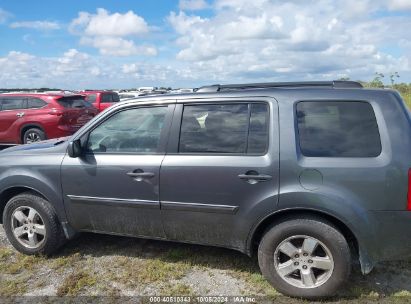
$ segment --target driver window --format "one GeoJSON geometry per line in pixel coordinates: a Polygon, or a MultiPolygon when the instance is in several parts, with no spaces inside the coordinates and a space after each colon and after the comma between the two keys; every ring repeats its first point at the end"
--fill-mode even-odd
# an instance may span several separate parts
{"type": "Polygon", "coordinates": [[[115,114],[101,124],[91,132],[88,139],[87,148],[88,152],[109,153],[156,153],[158,149],[161,131],[164,123],[167,111],[167,107],[148,107],[144,108],[138,108],[125,110],[115,114]]]}

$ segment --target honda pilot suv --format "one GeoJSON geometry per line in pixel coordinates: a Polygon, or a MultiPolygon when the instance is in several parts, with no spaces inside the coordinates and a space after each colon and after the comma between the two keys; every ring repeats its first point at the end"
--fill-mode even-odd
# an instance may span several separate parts
{"type": "Polygon", "coordinates": [[[91,104],[85,101],[84,97],[80,95],[50,94],[28,94],[0,94],[0,144],[23,144],[49,139],[68,136],[73,134],[82,126],[98,113],[97,109],[93,108],[91,104]]]}
{"type": "Polygon", "coordinates": [[[407,258],[411,253],[411,117],[398,93],[394,90],[366,89],[356,82],[335,81],[331,82],[274,83],[236,85],[217,85],[200,88],[196,93],[145,97],[116,104],[89,122],[67,141],[58,140],[9,148],[0,153],[0,210],[5,231],[10,242],[19,251],[26,254],[51,254],[78,232],[87,231],[226,247],[251,255],[257,254],[261,271],[274,288],[286,295],[308,298],[332,296],[345,283],[355,261],[359,262],[362,272],[367,275],[379,261],[407,258]]]}

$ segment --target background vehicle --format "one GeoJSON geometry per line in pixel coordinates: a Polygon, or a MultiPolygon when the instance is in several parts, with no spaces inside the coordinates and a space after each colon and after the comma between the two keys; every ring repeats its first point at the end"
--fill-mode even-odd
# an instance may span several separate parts
{"type": "Polygon", "coordinates": [[[314,298],[333,295],[349,277],[353,261],[359,260],[363,274],[368,274],[379,261],[407,258],[411,253],[411,209],[411,117],[398,93],[392,90],[364,89],[358,82],[324,82],[245,84],[202,87],[194,94],[151,96],[119,103],[85,126],[66,142],[54,141],[7,149],[0,153],[0,204],[5,232],[16,250],[28,254],[51,254],[76,232],[84,231],[134,236],[226,247],[251,255],[257,254],[261,272],[278,291],[295,297],[314,298]]]}
{"type": "Polygon", "coordinates": [[[5,144],[13,144],[30,143],[42,140],[72,135],[76,131],[88,121],[97,114],[97,110],[85,101],[84,97],[80,95],[50,94],[23,94],[0,94],[0,143],[5,144]]]}
{"type": "Polygon", "coordinates": [[[96,108],[101,112],[102,111],[114,104],[120,101],[120,99],[118,93],[110,91],[86,91],[81,93],[81,94],[85,96],[86,100],[89,102],[96,108]]]}
{"type": "Polygon", "coordinates": [[[141,92],[129,91],[127,92],[123,92],[119,93],[119,94],[120,101],[123,101],[129,99],[138,97],[144,94],[141,92]]]}

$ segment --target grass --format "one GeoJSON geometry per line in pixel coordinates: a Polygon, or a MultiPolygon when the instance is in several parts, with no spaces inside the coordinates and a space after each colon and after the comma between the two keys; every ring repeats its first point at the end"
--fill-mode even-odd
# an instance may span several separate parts
{"type": "MultiPolygon", "coordinates": [[[[218,248],[116,237],[85,234],[69,243],[57,256],[49,258],[21,255],[9,247],[0,244],[0,296],[20,296],[26,293],[45,289],[60,296],[85,295],[89,296],[102,295],[110,297],[117,297],[123,295],[166,295],[170,296],[215,295],[216,290],[224,290],[224,286],[238,286],[239,295],[248,296],[264,296],[268,299],[283,303],[303,303],[298,300],[283,297],[273,289],[260,273],[256,260],[234,251],[218,248]],[[211,284],[204,282],[201,278],[207,278],[211,284]]],[[[366,277],[362,277],[357,270],[338,296],[330,303],[364,303],[375,300],[384,303],[400,303],[406,301],[411,302],[411,261],[389,263],[379,267],[366,277]]]]}
{"type": "Polygon", "coordinates": [[[78,271],[80,272],[73,273],[66,277],[62,284],[58,287],[57,292],[57,296],[71,296],[78,295],[82,291],[83,291],[87,288],[95,285],[97,281],[96,277],[90,274],[90,271],[78,271]]]}
{"type": "Polygon", "coordinates": [[[74,254],[67,256],[61,256],[54,259],[50,260],[50,267],[56,270],[63,270],[81,261],[81,255],[78,253],[74,253],[74,254]]]}
{"type": "Polygon", "coordinates": [[[121,283],[129,287],[134,287],[147,284],[167,282],[170,280],[177,280],[182,278],[190,269],[190,265],[183,262],[170,262],[163,260],[161,256],[156,258],[146,259],[134,259],[126,257],[120,257],[113,263],[112,267],[118,269],[119,271],[111,274],[111,279],[121,283]]]}
{"type": "Polygon", "coordinates": [[[401,93],[402,96],[405,102],[410,109],[411,109],[411,92],[406,92],[408,93],[401,93]]]}
{"type": "Polygon", "coordinates": [[[168,296],[192,296],[195,294],[194,293],[190,286],[186,284],[180,283],[176,283],[178,284],[167,284],[161,288],[160,293],[161,295],[168,296]]]}
{"type": "Polygon", "coordinates": [[[45,257],[33,256],[28,256],[18,253],[13,255],[11,249],[1,248],[0,253],[0,273],[11,274],[16,274],[20,273],[24,271],[28,271],[32,270],[35,266],[40,264],[45,261],[45,257]]]}
{"type": "Polygon", "coordinates": [[[7,280],[0,280],[0,296],[12,296],[21,295],[25,293],[27,291],[28,287],[26,283],[26,280],[22,279],[9,279],[7,280]]]}

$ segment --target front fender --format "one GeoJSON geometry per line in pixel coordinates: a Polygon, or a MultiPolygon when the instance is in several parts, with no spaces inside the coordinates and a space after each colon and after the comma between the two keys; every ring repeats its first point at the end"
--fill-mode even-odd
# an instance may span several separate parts
{"type": "Polygon", "coordinates": [[[46,172],[42,172],[41,170],[36,170],[20,168],[13,168],[0,173],[0,193],[2,193],[13,188],[26,188],[37,192],[48,200],[55,210],[57,215],[61,222],[66,222],[67,220],[62,198],[62,194],[61,187],[59,170],[46,170],[46,172]]]}

